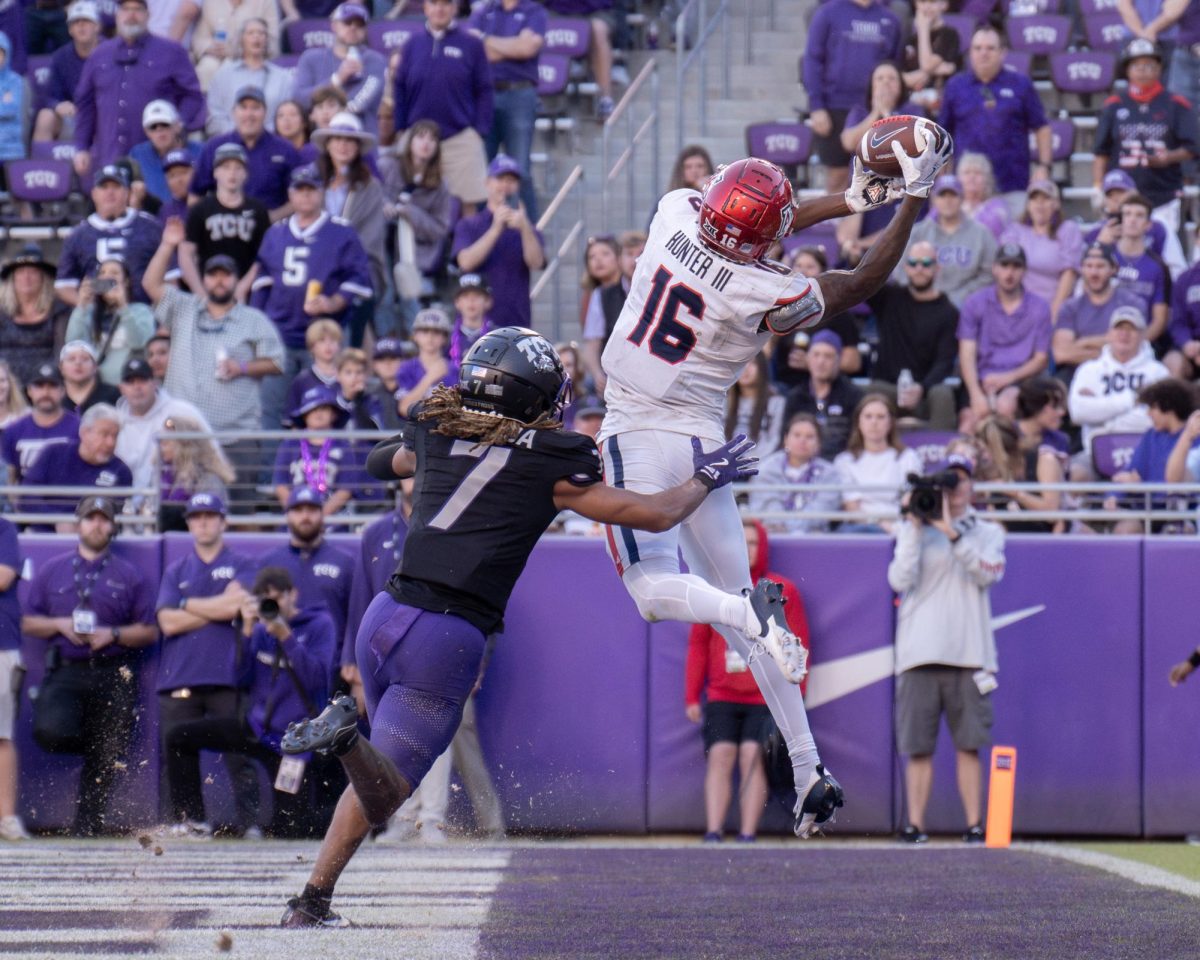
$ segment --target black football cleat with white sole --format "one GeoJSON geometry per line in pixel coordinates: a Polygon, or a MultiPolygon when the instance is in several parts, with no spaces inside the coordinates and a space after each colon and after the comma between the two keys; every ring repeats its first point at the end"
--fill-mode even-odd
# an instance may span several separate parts
{"type": "Polygon", "coordinates": [[[761,578],[747,596],[760,625],[759,635],[753,639],[760,643],[776,662],[790,683],[800,684],[807,674],[807,663],[808,653],[788,626],[784,610],[783,586],[767,578],[761,578]]]}
{"type": "Polygon", "coordinates": [[[794,829],[796,837],[807,838],[818,832],[818,826],[831,820],[836,810],[844,805],[844,791],[840,784],[825,768],[823,764],[818,763],[810,778],[801,798],[798,799],[794,810],[796,819],[794,829]]]}
{"type": "Polygon", "coordinates": [[[288,900],[285,911],[279,925],[284,928],[317,928],[340,929],[352,926],[351,922],[330,909],[328,903],[306,900],[301,897],[294,897],[288,900]]]}
{"type": "Polygon", "coordinates": [[[334,698],[326,708],[315,718],[290,724],[281,740],[281,751],[286,754],[300,754],[314,751],[321,754],[342,755],[352,748],[358,737],[358,713],[356,701],[346,694],[334,698]]]}

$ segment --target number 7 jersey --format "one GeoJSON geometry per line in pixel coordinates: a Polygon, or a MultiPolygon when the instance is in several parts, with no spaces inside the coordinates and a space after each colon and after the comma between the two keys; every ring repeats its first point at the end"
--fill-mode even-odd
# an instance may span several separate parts
{"type": "Polygon", "coordinates": [[[601,359],[607,379],[605,398],[607,409],[599,439],[634,430],[661,429],[724,442],[725,396],[747,363],[759,353],[771,336],[763,321],[769,315],[786,316],[787,330],[813,327],[823,318],[824,301],[816,281],[789,272],[782,264],[767,260],[744,263],[722,258],[698,240],[701,193],[685,188],[663,196],[631,282],[630,292],[601,359]]]}

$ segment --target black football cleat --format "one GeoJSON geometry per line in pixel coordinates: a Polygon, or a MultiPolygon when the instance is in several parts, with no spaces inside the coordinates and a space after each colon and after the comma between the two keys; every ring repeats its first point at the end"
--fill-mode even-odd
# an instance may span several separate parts
{"type": "Polygon", "coordinates": [[[817,827],[833,818],[836,809],[844,806],[844,792],[839,782],[827,772],[823,764],[818,763],[814,772],[810,776],[806,790],[798,799],[794,811],[795,819],[794,831],[797,837],[807,838],[817,832],[817,827]]]}
{"type": "Polygon", "coordinates": [[[346,694],[333,699],[317,718],[290,724],[281,740],[281,751],[286,754],[300,754],[312,751],[322,754],[342,755],[352,748],[358,737],[358,714],[356,701],[346,694]]]}
{"type": "Polygon", "coordinates": [[[349,920],[332,911],[327,903],[316,903],[296,896],[288,900],[285,912],[279,924],[284,928],[328,928],[332,929],[345,928],[352,926],[349,920]]]}
{"type": "Polygon", "coordinates": [[[750,639],[757,641],[776,662],[790,683],[800,684],[807,674],[807,652],[788,626],[784,610],[783,585],[762,577],[751,590],[745,592],[760,626],[759,635],[750,639]]]}

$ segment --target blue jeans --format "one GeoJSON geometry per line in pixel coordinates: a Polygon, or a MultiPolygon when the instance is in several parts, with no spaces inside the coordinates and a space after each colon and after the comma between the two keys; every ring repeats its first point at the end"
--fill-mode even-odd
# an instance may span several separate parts
{"type": "Polygon", "coordinates": [[[492,126],[486,139],[486,147],[489,160],[495,157],[503,143],[505,152],[519,163],[523,173],[520,191],[521,200],[531,222],[536,222],[538,216],[537,199],[532,180],[530,159],[538,102],[536,87],[530,86],[495,91],[494,99],[494,117],[492,126]]]}
{"type": "Polygon", "coordinates": [[[1200,96],[1200,57],[1194,56],[1189,47],[1177,46],[1173,52],[1169,61],[1167,87],[1171,92],[1187,98],[1192,104],[1194,109],[1198,109],[1197,97],[1200,96]]]}

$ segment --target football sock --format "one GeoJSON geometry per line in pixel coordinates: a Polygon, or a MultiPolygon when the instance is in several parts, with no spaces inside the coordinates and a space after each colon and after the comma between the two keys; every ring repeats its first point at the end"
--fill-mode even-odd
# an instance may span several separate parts
{"type": "Polygon", "coordinates": [[[745,598],[719,590],[697,576],[678,572],[673,563],[660,570],[655,570],[653,561],[642,561],[625,572],[623,582],[644,617],[651,622],[665,620],[722,625],[741,631],[747,630],[749,622],[753,621],[753,635],[757,636],[760,630],[757,619],[745,598]]]}

